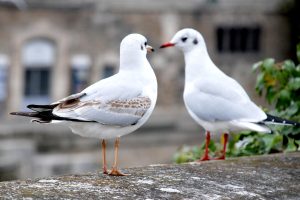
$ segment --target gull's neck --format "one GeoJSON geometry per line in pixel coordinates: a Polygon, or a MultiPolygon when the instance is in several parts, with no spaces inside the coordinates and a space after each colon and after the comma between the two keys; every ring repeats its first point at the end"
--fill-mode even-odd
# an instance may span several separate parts
{"type": "Polygon", "coordinates": [[[130,52],[129,50],[125,51],[120,50],[120,71],[123,70],[132,70],[138,68],[139,66],[143,66],[143,63],[145,63],[146,58],[145,56],[140,54],[140,55],[134,53],[136,52],[130,52]]]}
{"type": "Polygon", "coordinates": [[[223,74],[223,72],[217,68],[213,62],[210,58],[206,48],[198,48],[198,47],[186,52],[184,52],[185,64],[186,65],[185,70],[185,81],[193,81],[198,78],[210,76],[223,74]]]}
{"type": "Polygon", "coordinates": [[[139,55],[135,54],[135,55],[126,54],[121,52],[120,59],[120,63],[119,74],[122,74],[132,80],[136,80],[138,85],[139,81],[140,81],[147,84],[148,83],[152,84],[154,81],[156,84],[156,77],[154,72],[152,68],[145,55],[141,54],[139,55]]]}

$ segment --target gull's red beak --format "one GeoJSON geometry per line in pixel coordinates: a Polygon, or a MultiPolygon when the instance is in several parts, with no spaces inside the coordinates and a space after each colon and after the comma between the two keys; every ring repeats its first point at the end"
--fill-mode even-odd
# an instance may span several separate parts
{"type": "Polygon", "coordinates": [[[159,47],[161,48],[165,48],[175,46],[175,44],[173,43],[168,42],[163,44],[159,47]]]}

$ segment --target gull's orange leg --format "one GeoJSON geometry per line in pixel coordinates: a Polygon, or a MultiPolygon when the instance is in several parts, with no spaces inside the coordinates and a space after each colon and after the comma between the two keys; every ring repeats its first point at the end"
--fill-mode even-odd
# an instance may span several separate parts
{"type": "Polygon", "coordinates": [[[209,150],[210,136],[210,132],[208,131],[206,131],[206,140],[205,151],[203,157],[198,161],[206,161],[210,160],[209,154],[209,150]]]}
{"type": "Polygon", "coordinates": [[[103,138],[101,143],[102,145],[102,156],[103,170],[103,174],[108,174],[106,162],[106,142],[103,138]]]}
{"type": "MultiPolygon", "coordinates": [[[[226,154],[226,148],[228,140],[228,135],[229,137],[228,133],[225,133],[222,135],[223,139],[223,146],[222,155],[219,157],[215,159],[217,160],[225,160],[226,154]]],[[[221,140],[222,142],[222,137],[221,140]]]]}
{"type": "Polygon", "coordinates": [[[121,173],[118,169],[118,151],[119,147],[120,139],[118,136],[115,141],[114,152],[114,162],[111,172],[110,171],[109,175],[116,176],[124,176],[128,174],[125,174],[121,173]]]}

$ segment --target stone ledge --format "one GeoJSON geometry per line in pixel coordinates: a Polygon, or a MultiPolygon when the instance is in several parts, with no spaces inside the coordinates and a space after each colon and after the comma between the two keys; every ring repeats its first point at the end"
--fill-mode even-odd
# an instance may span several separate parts
{"type": "Polygon", "coordinates": [[[296,153],[280,154],[265,156],[245,157],[241,158],[229,159],[225,161],[212,161],[199,164],[195,163],[180,165],[154,165],[141,168],[131,168],[123,171],[132,175],[124,177],[111,177],[96,173],[80,175],[70,175],[33,180],[5,182],[0,182],[0,199],[300,199],[300,153],[296,153]]]}

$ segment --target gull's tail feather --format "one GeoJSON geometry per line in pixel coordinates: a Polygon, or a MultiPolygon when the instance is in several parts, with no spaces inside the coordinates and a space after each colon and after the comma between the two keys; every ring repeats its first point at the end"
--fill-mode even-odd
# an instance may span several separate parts
{"type": "Polygon", "coordinates": [[[30,109],[34,111],[35,112],[13,112],[9,113],[12,115],[16,115],[36,118],[30,121],[33,121],[31,122],[46,123],[50,123],[53,121],[51,120],[66,121],[87,122],[92,122],[78,119],[75,119],[63,117],[58,116],[53,114],[52,111],[55,107],[57,105],[36,105],[32,104],[27,106],[30,109]]]}
{"type": "Polygon", "coordinates": [[[12,115],[16,115],[28,117],[31,117],[36,118],[31,121],[33,122],[45,123],[49,123],[54,119],[54,115],[52,114],[52,110],[50,111],[43,111],[27,112],[13,112],[9,113],[12,115]]]}
{"type": "Polygon", "coordinates": [[[30,117],[37,117],[38,115],[37,116],[38,112],[12,112],[8,114],[15,115],[23,116],[30,117]]]}
{"type": "Polygon", "coordinates": [[[262,122],[265,124],[272,124],[285,125],[296,126],[300,126],[300,123],[289,120],[288,120],[278,117],[267,114],[267,119],[266,119],[262,122]]]}

